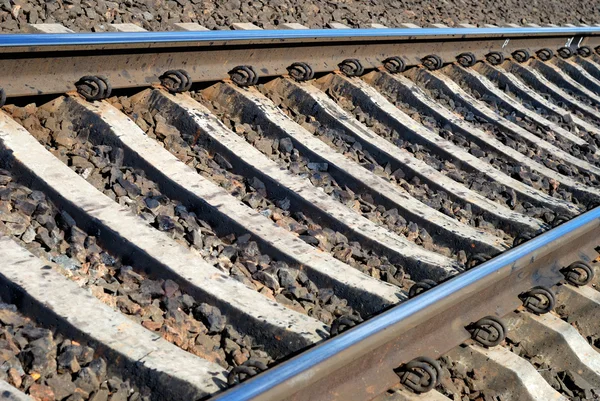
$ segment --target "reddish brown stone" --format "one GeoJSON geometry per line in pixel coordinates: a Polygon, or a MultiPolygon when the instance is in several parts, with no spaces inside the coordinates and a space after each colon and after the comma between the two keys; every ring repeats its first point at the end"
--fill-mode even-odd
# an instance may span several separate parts
{"type": "Polygon", "coordinates": [[[12,384],[17,388],[21,388],[22,380],[21,376],[18,371],[14,368],[10,368],[8,371],[8,375],[12,384]]]}
{"type": "Polygon", "coordinates": [[[143,322],[142,320],[142,325],[146,328],[152,331],[157,331],[162,327],[163,323],[159,322],[155,322],[150,320],[144,320],[143,322]]]}
{"type": "Polygon", "coordinates": [[[36,383],[33,383],[29,389],[29,394],[34,400],[39,401],[55,401],[55,395],[51,388],[47,386],[36,383]]]}

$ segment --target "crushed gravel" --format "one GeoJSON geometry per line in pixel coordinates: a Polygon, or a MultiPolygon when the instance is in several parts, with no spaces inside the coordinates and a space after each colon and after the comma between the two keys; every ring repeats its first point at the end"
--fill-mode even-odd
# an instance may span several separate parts
{"type": "Polygon", "coordinates": [[[149,330],[156,332],[168,341],[189,352],[229,369],[244,363],[249,359],[257,360],[269,365],[274,360],[248,337],[241,334],[232,326],[218,308],[195,298],[179,289],[179,285],[171,280],[151,280],[142,273],[139,265],[134,269],[109,253],[96,242],[96,238],[77,227],[75,220],[67,212],[59,210],[41,191],[34,191],[16,181],[9,171],[0,170],[0,231],[10,236],[35,255],[55,263],[60,272],[91,292],[95,297],[149,330]]]}
{"type": "MultiPolygon", "coordinates": [[[[415,176],[411,176],[410,172],[406,169],[400,168],[393,170],[389,164],[373,156],[366,150],[354,138],[339,131],[321,124],[318,119],[287,107],[277,93],[272,93],[262,89],[264,93],[293,120],[328,145],[371,172],[408,192],[412,196],[426,205],[459,221],[501,238],[512,241],[512,236],[484,219],[482,213],[472,212],[471,205],[461,201],[452,201],[445,191],[433,188],[415,176]]],[[[364,117],[357,107],[354,111],[357,116],[364,117]]],[[[376,124],[367,117],[371,128],[376,124]]],[[[375,131],[380,132],[383,127],[378,126],[375,131]]],[[[434,242],[443,242],[438,238],[434,237],[434,242]]],[[[344,100],[338,97],[338,102],[344,102],[344,100]]],[[[383,137],[390,137],[385,133],[383,137]]]]}
{"type": "MultiPolygon", "coordinates": [[[[364,273],[393,284],[407,290],[413,282],[402,266],[389,262],[387,258],[362,247],[359,242],[349,240],[344,234],[317,223],[303,212],[292,208],[289,198],[276,199],[268,195],[265,184],[259,178],[237,169],[222,155],[212,150],[208,141],[179,132],[175,127],[168,125],[163,117],[155,112],[149,113],[137,104],[130,105],[127,98],[114,99],[115,106],[121,108],[152,137],[156,139],[175,155],[203,176],[226,190],[247,205],[270,219],[277,225],[291,232],[318,250],[329,253],[335,258],[356,268],[364,273]]],[[[226,119],[225,123],[240,135],[253,135],[257,141],[261,138],[248,124],[236,124],[232,120],[226,119]]],[[[265,148],[275,149],[285,145],[273,147],[273,143],[265,143],[265,148]]]]}
{"type": "Polygon", "coordinates": [[[235,117],[230,115],[226,109],[217,103],[208,101],[199,94],[195,95],[196,99],[211,109],[225,124],[264,154],[283,168],[300,177],[309,179],[310,183],[338,202],[373,222],[429,250],[434,251],[449,257],[453,257],[460,261],[467,261],[464,251],[437,244],[429,233],[423,227],[419,227],[416,223],[405,219],[396,208],[387,209],[383,206],[378,204],[370,193],[366,191],[357,192],[345,185],[340,184],[328,173],[329,163],[313,161],[294,147],[290,138],[279,138],[272,134],[263,131],[260,125],[254,124],[242,123],[235,117]]]}
{"type": "MultiPolygon", "coordinates": [[[[131,211],[157,230],[164,232],[183,245],[188,246],[210,264],[267,297],[289,308],[316,318],[329,325],[339,316],[358,315],[348,304],[347,300],[338,298],[330,288],[320,289],[300,270],[291,268],[287,263],[273,259],[268,255],[261,253],[258,245],[249,234],[237,235],[224,226],[212,226],[207,221],[210,216],[197,215],[202,212],[189,210],[179,202],[171,199],[161,193],[156,183],[146,177],[143,171],[123,164],[123,149],[102,145],[94,145],[88,139],[88,133],[82,131],[75,133],[68,121],[62,120],[49,109],[29,105],[23,108],[9,107],[13,117],[22,124],[44,145],[56,156],[103,193],[131,211]]],[[[173,137],[168,137],[172,142],[177,140],[173,137]]]]}
{"type": "MultiPolygon", "coordinates": [[[[71,401],[92,401],[107,400],[150,401],[150,391],[145,388],[141,392],[127,380],[111,372],[111,368],[105,359],[97,355],[92,347],[74,341],[50,330],[39,327],[31,320],[18,312],[16,306],[0,303],[0,379],[7,382],[29,395],[35,400],[44,401],[64,400],[71,401]]],[[[6,399],[2,393],[0,399],[6,399]]]]}
{"type": "Polygon", "coordinates": [[[494,391],[490,390],[485,387],[485,375],[480,373],[478,369],[467,367],[463,361],[455,360],[448,355],[440,357],[439,361],[442,372],[440,382],[436,388],[440,393],[455,401],[502,401],[505,399],[494,391]]]}
{"type": "MultiPolygon", "coordinates": [[[[476,99],[484,103],[497,114],[509,121],[528,131],[538,137],[571,155],[597,166],[599,162],[597,155],[595,154],[597,150],[594,146],[582,146],[574,144],[559,135],[554,133],[551,129],[547,129],[532,119],[526,116],[521,116],[519,113],[506,109],[502,103],[498,102],[494,96],[490,96],[486,94],[481,94],[475,89],[471,88],[465,80],[458,79],[454,81],[464,90],[476,99]]],[[[572,174],[568,171],[569,166],[565,166],[562,173],[567,175],[576,175],[587,174],[582,171],[578,171],[573,165],[570,168],[574,169],[572,174]]],[[[587,184],[598,184],[597,179],[587,184]]],[[[531,104],[526,104],[525,107],[532,109],[531,104]]],[[[547,152],[543,157],[549,159],[547,152]]],[[[529,142],[523,139],[522,142],[529,142]]],[[[526,144],[535,148],[529,143],[526,144]]]]}
{"type": "Polygon", "coordinates": [[[572,24],[581,23],[594,24],[600,21],[600,7],[594,2],[575,0],[568,2],[556,0],[513,0],[501,3],[491,0],[476,1],[470,0],[432,2],[423,0],[371,0],[367,1],[349,0],[311,0],[307,1],[281,0],[277,2],[230,0],[216,2],[207,0],[181,0],[171,1],[149,0],[96,1],[68,0],[60,1],[28,0],[0,0],[0,32],[16,32],[24,30],[27,23],[60,23],[75,31],[106,31],[109,23],[133,23],[149,30],[171,30],[174,22],[196,22],[210,29],[229,29],[234,22],[250,22],[266,29],[274,29],[283,23],[292,22],[300,23],[312,28],[324,28],[328,22],[339,22],[355,28],[368,28],[372,22],[398,28],[400,23],[414,23],[425,27],[434,22],[454,26],[459,23],[484,24],[515,23],[519,24],[534,23],[572,24]]]}
{"type": "MultiPolygon", "coordinates": [[[[400,132],[390,129],[371,117],[358,106],[353,105],[350,101],[331,91],[326,92],[341,105],[354,114],[357,119],[372,129],[379,135],[386,138],[399,147],[408,150],[417,158],[425,162],[448,177],[487,198],[517,212],[549,222],[554,219],[554,213],[546,208],[537,207],[526,201],[522,201],[513,189],[489,180],[483,173],[465,171],[450,160],[443,158],[426,145],[414,143],[403,138],[400,132]]],[[[495,152],[482,150],[477,144],[470,142],[460,134],[454,133],[452,129],[441,121],[407,104],[396,99],[389,99],[402,111],[416,121],[440,136],[463,148],[475,156],[484,160],[494,167],[511,176],[516,171],[527,174],[522,167],[502,158],[495,152]]],[[[478,216],[473,216],[474,223],[478,224],[491,230],[497,227],[478,216]]],[[[501,236],[506,238],[508,234],[504,233],[501,236]]]]}
{"type": "MultiPolygon", "coordinates": [[[[535,174],[528,167],[513,161],[488,146],[480,146],[454,130],[451,125],[436,117],[424,107],[416,107],[386,92],[382,92],[387,98],[403,112],[414,120],[444,139],[449,141],[481,160],[509,176],[550,195],[564,199],[571,200],[571,194],[560,188],[557,182],[535,174]]],[[[491,181],[482,173],[469,173],[463,170],[459,170],[455,168],[447,176],[467,186],[481,195],[515,211],[531,217],[537,218],[549,223],[553,221],[555,214],[550,208],[536,206],[524,199],[512,189],[491,181]]],[[[443,93],[439,91],[425,89],[427,94],[440,104],[456,114],[462,112],[461,105],[455,102],[443,93]]],[[[467,111],[461,114],[469,124],[483,130],[496,130],[498,137],[504,138],[495,125],[477,117],[467,111]]],[[[429,151],[426,160],[438,169],[451,162],[429,151]]],[[[377,122],[367,116],[364,120],[376,126],[377,122]]],[[[418,145],[422,152],[427,151],[428,147],[423,145],[418,145]]],[[[362,114],[359,109],[356,114],[362,114]]],[[[377,130],[380,134],[385,131],[377,130]]],[[[527,147],[522,146],[525,152],[527,147]]],[[[448,170],[445,168],[440,171],[448,170]]]]}
{"type": "MultiPolygon", "coordinates": [[[[511,132],[507,129],[501,129],[492,121],[484,117],[475,115],[467,107],[463,107],[462,103],[453,100],[443,92],[436,90],[430,90],[424,88],[436,101],[461,115],[463,119],[493,134],[496,139],[524,155],[554,171],[560,174],[568,176],[575,180],[587,185],[594,185],[598,181],[597,177],[584,171],[581,171],[575,166],[565,164],[559,159],[545,150],[540,148],[533,148],[527,145],[518,135],[511,132]]],[[[563,199],[573,202],[572,194],[565,191],[553,191],[547,193],[553,196],[560,195],[563,199]]],[[[507,120],[516,123],[522,121],[507,115],[507,120]]],[[[502,111],[497,108],[496,113],[502,117],[502,111]]],[[[548,188],[544,185],[538,189],[548,188]]],[[[479,94],[473,92],[474,97],[479,94]]],[[[532,177],[528,177],[533,181],[532,177]]]]}
{"type": "MultiPolygon", "coordinates": [[[[496,80],[492,74],[486,77],[494,83],[497,87],[505,92],[509,96],[522,104],[526,107],[541,115],[545,118],[559,125],[570,132],[586,140],[592,146],[600,148],[600,135],[595,133],[590,132],[576,125],[570,115],[566,113],[560,116],[555,114],[550,114],[544,109],[535,107],[529,104],[527,100],[522,97],[517,90],[513,90],[511,86],[507,84],[501,84],[497,78],[496,80]]],[[[575,108],[554,97],[548,93],[539,93],[537,89],[521,79],[517,74],[512,76],[526,87],[542,96],[547,101],[553,105],[563,109],[587,122],[596,128],[600,128],[600,119],[585,115],[575,108]]]]}
{"type": "MultiPolygon", "coordinates": [[[[484,117],[477,116],[459,102],[455,102],[452,98],[442,91],[421,86],[424,91],[435,101],[458,115],[468,123],[492,135],[499,141],[540,164],[562,174],[573,174],[574,167],[564,165],[547,152],[540,149],[531,149],[516,135],[506,130],[500,130],[494,122],[484,117]]],[[[499,162],[492,164],[514,178],[547,194],[576,204],[579,203],[576,197],[554,180],[538,174],[519,164],[511,163],[504,157],[497,153],[494,158],[499,162]]]]}
{"type": "Polygon", "coordinates": [[[523,344],[512,342],[507,337],[505,347],[515,354],[527,360],[554,389],[565,396],[570,400],[575,401],[590,401],[597,400],[600,395],[600,390],[588,382],[574,369],[561,370],[547,363],[542,356],[538,355],[535,351],[529,349],[523,344]]]}

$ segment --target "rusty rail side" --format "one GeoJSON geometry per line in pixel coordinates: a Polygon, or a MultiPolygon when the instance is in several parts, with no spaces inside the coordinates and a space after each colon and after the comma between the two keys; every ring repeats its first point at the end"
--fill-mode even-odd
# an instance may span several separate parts
{"type": "Polygon", "coordinates": [[[337,69],[340,62],[349,58],[358,60],[365,69],[377,68],[389,57],[400,57],[407,66],[419,65],[423,57],[432,54],[440,56],[446,63],[455,61],[457,55],[469,51],[480,61],[491,51],[500,51],[507,57],[516,50],[525,49],[532,55],[541,48],[557,49],[566,45],[574,49],[584,45],[594,48],[600,44],[600,27],[580,28],[454,28],[309,30],[170,32],[75,34],[0,34],[0,85],[9,97],[62,93],[76,89],[74,83],[86,75],[104,75],[114,88],[144,87],[159,82],[158,77],[168,70],[184,68],[195,82],[218,81],[227,78],[230,69],[242,65],[252,65],[260,77],[285,75],[290,64],[300,61],[308,63],[315,73],[329,72],[337,69]]]}
{"type": "Polygon", "coordinates": [[[486,315],[504,316],[522,305],[518,295],[537,285],[551,286],[557,284],[563,277],[559,269],[577,260],[592,262],[598,257],[597,247],[600,230],[600,208],[596,208],[424,293],[385,312],[337,337],[331,339],[266,372],[216,397],[217,401],[242,400],[359,400],[372,399],[398,383],[399,379],[393,369],[419,356],[438,357],[469,338],[469,334],[464,327],[486,315]]]}

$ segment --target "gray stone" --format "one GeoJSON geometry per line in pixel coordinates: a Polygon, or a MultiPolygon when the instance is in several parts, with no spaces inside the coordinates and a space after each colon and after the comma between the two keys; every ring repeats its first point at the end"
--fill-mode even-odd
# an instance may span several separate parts
{"type": "Polygon", "coordinates": [[[288,197],[285,198],[280,200],[279,199],[276,203],[278,207],[286,211],[290,209],[291,203],[288,197]]]}
{"type": "Polygon", "coordinates": [[[328,163],[322,162],[324,163],[310,162],[307,165],[307,166],[310,170],[322,172],[326,172],[328,169],[328,163]]]}
{"type": "Polygon", "coordinates": [[[195,313],[203,318],[202,320],[206,323],[209,333],[220,333],[225,327],[226,323],[226,319],[221,313],[219,309],[206,303],[202,303],[195,309],[195,313]]]}
{"type": "Polygon", "coordinates": [[[102,381],[105,379],[107,371],[107,365],[106,361],[102,358],[97,358],[92,361],[89,365],[89,367],[96,376],[98,380],[98,381],[102,381]]]}
{"type": "Polygon", "coordinates": [[[71,346],[66,349],[59,355],[57,360],[58,366],[60,372],[77,373],[81,368],[77,360],[78,352],[76,348],[71,346]]]}
{"type": "Polygon", "coordinates": [[[259,281],[269,288],[275,292],[279,291],[280,287],[277,277],[274,272],[258,271],[251,276],[256,280],[259,281]]]}
{"type": "Polygon", "coordinates": [[[141,194],[141,190],[138,186],[123,178],[118,178],[117,181],[130,197],[134,198],[140,195],[141,194]]]}
{"type": "Polygon", "coordinates": [[[109,390],[105,389],[100,389],[94,393],[90,398],[89,401],[107,401],[110,393],[109,390]]]}
{"type": "Polygon", "coordinates": [[[279,142],[279,150],[285,153],[291,153],[294,148],[293,145],[292,141],[290,138],[286,137],[287,138],[282,138],[279,142]]]}
{"type": "Polygon", "coordinates": [[[292,286],[296,284],[297,271],[290,269],[285,268],[281,268],[278,272],[278,276],[281,287],[286,288],[292,286]]]}
{"type": "Polygon", "coordinates": [[[151,279],[146,279],[141,283],[140,290],[144,295],[148,295],[153,298],[163,296],[165,293],[161,285],[158,281],[150,280],[151,279]]]}
{"type": "Polygon", "coordinates": [[[223,156],[218,153],[215,153],[214,156],[214,161],[221,167],[226,170],[230,170],[233,169],[233,166],[229,163],[230,162],[223,157],[223,156]]]}
{"type": "Polygon", "coordinates": [[[271,155],[273,153],[273,149],[272,144],[273,146],[273,141],[269,139],[264,138],[259,140],[253,145],[258,149],[258,150],[267,155],[271,155]]]}
{"type": "Polygon", "coordinates": [[[54,394],[56,400],[62,400],[69,396],[75,392],[76,388],[75,384],[70,380],[70,375],[61,375],[46,380],[46,384],[53,390],[54,394]]]}
{"type": "Polygon", "coordinates": [[[21,239],[24,243],[28,244],[35,240],[36,235],[35,231],[31,225],[28,225],[24,233],[22,234],[21,239]]]}
{"type": "Polygon", "coordinates": [[[35,211],[37,207],[37,203],[31,201],[23,200],[16,200],[15,205],[16,209],[25,214],[30,217],[35,211]]]}
{"type": "Polygon", "coordinates": [[[163,231],[167,231],[172,229],[175,228],[175,224],[172,218],[168,216],[164,215],[158,215],[156,218],[158,225],[159,230],[163,231]]]}
{"type": "Polygon", "coordinates": [[[49,333],[33,341],[31,341],[24,351],[24,360],[29,363],[25,363],[31,366],[32,369],[38,372],[44,377],[49,375],[55,371],[57,367],[56,356],[56,345],[53,340],[51,333],[49,333]]]}
{"type": "Polygon", "coordinates": [[[53,262],[68,270],[76,270],[80,268],[81,266],[75,261],[67,256],[63,254],[57,256],[52,258],[53,262]]]}
{"type": "Polygon", "coordinates": [[[75,381],[75,385],[86,393],[89,394],[99,389],[100,383],[97,376],[93,370],[89,367],[86,367],[80,370],[75,381]]]}
{"type": "Polygon", "coordinates": [[[120,389],[115,393],[110,396],[109,401],[127,401],[128,397],[127,391],[123,389],[120,389]]]}
{"type": "Polygon", "coordinates": [[[149,209],[155,209],[159,207],[160,205],[159,201],[158,201],[155,199],[150,197],[146,197],[144,200],[144,201],[146,205],[149,209]]]}

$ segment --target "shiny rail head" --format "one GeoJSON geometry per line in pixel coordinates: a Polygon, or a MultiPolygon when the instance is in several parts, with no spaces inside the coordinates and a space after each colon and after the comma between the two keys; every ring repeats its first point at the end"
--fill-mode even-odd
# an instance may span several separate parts
{"type": "MultiPolygon", "coordinates": [[[[323,376],[329,369],[320,366],[343,353],[353,354],[358,358],[378,346],[387,342],[402,325],[409,320],[412,327],[419,318],[431,306],[455,296],[466,288],[470,289],[469,294],[474,293],[478,287],[488,286],[494,275],[507,269],[515,269],[518,261],[529,258],[536,252],[540,252],[540,256],[551,253],[554,245],[571,240],[579,234],[584,236],[588,228],[600,225],[600,207],[597,207],[539,236],[441,284],[420,295],[376,316],[338,336],[334,337],[286,362],[215,397],[215,401],[277,400],[292,396],[296,392],[302,391],[303,383],[315,381],[315,376],[323,376]],[[285,382],[291,383],[287,388],[294,388],[294,392],[286,394],[276,388],[285,382]],[[364,343],[368,349],[360,348],[364,343]]],[[[348,355],[344,360],[352,360],[354,356],[348,355]]]]}
{"type": "Polygon", "coordinates": [[[600,27],[538,27],[502,28],[421,28],[353,29],[326,29],[225,31],[221,30],[209,31],[167,32],[114,32],[92,33],[38,34],[0,34],[0,48],[21,47],[68,46],[84,46],[130,44],[144,44],[151,46],[167,43],[194,42],[211,44],[211,42],[275,42],[300,40],[304,42],[330,40],[334,41],[399,40],[439,37],[456,38],[464,39],[486,37],[546,36],[572,36],[600,35],[600,27]]]}

